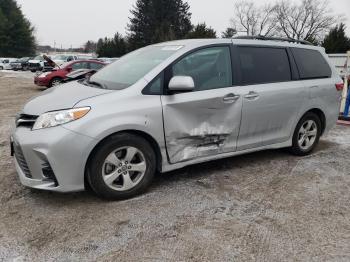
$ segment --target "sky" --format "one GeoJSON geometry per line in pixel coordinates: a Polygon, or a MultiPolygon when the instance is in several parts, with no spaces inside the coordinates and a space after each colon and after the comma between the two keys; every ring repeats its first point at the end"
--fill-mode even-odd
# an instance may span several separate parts
{"type": "MultiPolygon", "coordinates": [[[[32,23],[35,27],[35,32],[38,43],[44,45],[49,45],[59,47],[65,48],[82,46],[88,40],[92,40],[96,41],[102,37],[112,37],[117,31],[124,35],[126,32],[126,26],[129,20],[130,14],[130,10],[137,0],[35,0],[17,0],[24,14],[32,23]]],[[[230,20],[233,16],[235,0],[187,0],[191,7],[192,19],[192,23],[196,24],[202,22],[204,22],[216,30],[218,37],[230,24],[230,20]]],[[[346,17],[347,33],[350,36],[350,0],[329,0],[330,6],[335,14],[342,14],[346,17]]],[[[271,0],[254,0],[260,3],[264,3],[271,2],[271,0]]]]}

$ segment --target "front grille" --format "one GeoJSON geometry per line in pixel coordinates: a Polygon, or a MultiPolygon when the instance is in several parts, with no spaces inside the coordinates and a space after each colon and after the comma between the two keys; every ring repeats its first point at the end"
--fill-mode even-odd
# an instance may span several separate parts
{"type": "Polygon", "coordinates": [[[39,116],[33,115],[21,114],[16,117],[16,127],[22,127],[33,128],[35,122],[38,117],[39,116]]]}
{"type": "Polygon", "coordinates": [[[13,145],[14,153],[15,157],[21,169],[27,178],[32,178],[32,176],[27,164],[27,163],[24,157],[24,156],[21,148],[15,141],[13,145]]]}
{"type": "Polygon", "coordinates": [[[32,68],[40,68],[40,64],[38,63],[29,63],[29,67],[32,68]]]}

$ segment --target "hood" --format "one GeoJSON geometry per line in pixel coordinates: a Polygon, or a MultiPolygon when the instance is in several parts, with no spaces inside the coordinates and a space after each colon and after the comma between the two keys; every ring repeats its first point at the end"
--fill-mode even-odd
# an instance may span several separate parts
{"type": "Polygon", "coordinates": [[[33,98],[27,102],[23,109],[23,114],[35,115],[39,115],[45,112],[71,108],[80,101],[93,97],[109,93],[115,91],[86,86],[77,82],[73,82],[61,85],[48,89],[44,91],[39,95],[33,98]]]}
{"type": "Polygon", "coordinates": [[[39,60],[29,60],[28,63],[40,63],[43,61],[39,60]]]}

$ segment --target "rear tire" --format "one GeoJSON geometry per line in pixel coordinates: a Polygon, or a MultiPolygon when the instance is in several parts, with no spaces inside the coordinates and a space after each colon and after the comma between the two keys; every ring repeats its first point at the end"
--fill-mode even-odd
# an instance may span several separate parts
{"type": "Polygon", "coordinates": [[[321,121],[317,115],[311,112],[307,112],[298,123],[294,132],[293,137],[293,141],[292,146],[290,149],[291,153],[298,156],[302,156],[309,155],[314,150],[318,143],[321,135],[321,127],[322,129],[321,121]]]}
{"type": "Polygon", "coordinates": [[[122,133],[110,137],[97,147],[89,161],[87,171],[87,179],[94,192],[99,196],[106,199],[117,200],[127,199],[145,192],[151,183],[154,177],[156,169],[156,155],[151,145],[143,138],[132,134],[122,133]]]}

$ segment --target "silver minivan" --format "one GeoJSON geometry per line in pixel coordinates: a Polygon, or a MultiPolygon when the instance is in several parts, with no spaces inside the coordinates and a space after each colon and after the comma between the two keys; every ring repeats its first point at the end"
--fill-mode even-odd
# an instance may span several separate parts
{"type": "Polygon", "coordinates": [[[295,155],[307,155],[315,148],[321,135],[326,133],[336,122],[339,111],[342,82],[336,71],[330,64],[323,48],[292,41],[237,39],[207,39],[174,41],[152,45],[135,51],[107,66],[88,79],[61,85],[46,91],[28,102],[16,118],[16,128],[10,138],[17,171],[22,184],[32,188],[62,192],[80,191],[90,186],[100,197],[111,199],[125,199],[144,192],[150,185],[156,171],[162,173],[189,165],[265,149],[288,148],[295,155]]]}

